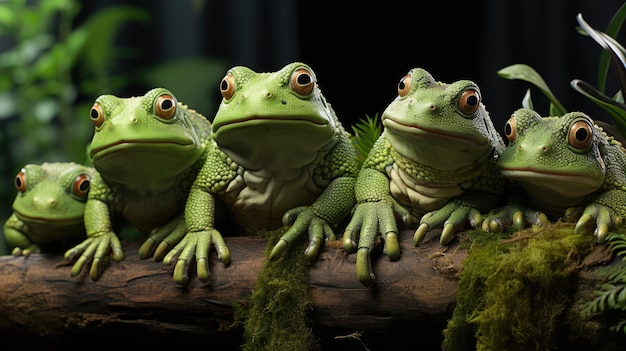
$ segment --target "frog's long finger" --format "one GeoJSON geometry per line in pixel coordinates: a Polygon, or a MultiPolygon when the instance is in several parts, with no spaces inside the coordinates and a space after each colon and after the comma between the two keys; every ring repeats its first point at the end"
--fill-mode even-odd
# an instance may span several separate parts
{"type": "Polygon", "coordinates": [[[90,246],[93,240],[94,239],[90,238],[70,249],[65,252],[64,257],[67,260],[72,261],[74,257],[78,254],[80,254],[86,250],[86,248],[90,246]]]}
{"type": "Polygon", "coordinates": [[[445,223],[442,232],[440,236],[440,245],[444,246],[448,244],[454,237],[454,234],[455,236],[457,229],[456,231],[457,226],[451,223],[445,223]]]}
{"type": "Polygon", "coordinates": [[[279,259],[288,249],[289,248],[289,244],[285,239],[281,238],[279,240],[274,246],[271,252],[269,257],[270,261],[275,261],[279,259]]]}
{"type": "Polygon", "coordinates": [[[309,243],[307,247],[304,252],[305,255],[309,261],[312,261],[318,257],[319,251],[324,240],[324,228],[322,224],[316,223],[310,231],[310,236],[309,243]]]}
{"type": "Polygon", "coordinates": [[[157,248],[157,243],[152,237],[148,237],[140,247],[138,251],[138,257],[141,259],[146,259],[152,256],[155,252],[156,246],[157,248]]]}
{"type": "Polygon", "coordinates": [[[73,266],[71,272],[71,276],[73,277],[79,274],[84,266],[90,261],[93,259],[94,253],[97,247],[97,245],[93,244],[95,245],[89,245],[84,251],[73,266]]]}
{"type": "Polygon", "coordinates": [[[393,211],[400,216],[401,220],[403,223],[405,227],[410,227],[412,220],[412,218],[410,212],[394,200],[393,203],[393,211]]]}
{"type": "Polygon", "coordinates": [[[519,210],[513,211],[511,224],[515,230],[519,230],[525,227],[526,220],[523,211],[519,210]]]}
{"type": "Polygon", "coordinates": [[[112,256],[115,261],[122,261],[124,258],[124,251],[123,251],[121,243],[119,239],[116,235],[112,235],[110,238],[110,247],[112,251],[112,256]]]}
{"type": "Polygon", "coordinates": [[[611,213],[607,207],[602,206],[597,210],[596,229],[594,230],[594,234],[598,243],[604,243],[608,235],[611,224],[611,213]]]}
{"type": "Polygon", "coordinates": [[[205,238],[205,233],[202,233],[202,239],[197,241],[196,246],[195,254],[196,258],[196,270],[197,276],[200,281],[205,282],[209,281],[210,277],[208,261],[208,256],[211,248],[212,240],[211,238],[205,238]]]}
{"type": "Polygon", "coordinates": [[[414,246],[418,246],[419,244],[423,239],[425,235],[429,230],[429,225],[425,223],[421,223],[415,232],[414,236],[413,241],[414,246]]]}
{"type": "Polygon", "coordinates": [[[398,236],[396,232],[389,232],[385,234],[384,239],[385,250],[386,254],[390,260],[394,261],[400,258],[401,253],[400,244],[399,246],[398,236]]]}
{"type": "Polygon", "coordinates": [[[357,275],[359,280],[363,285],[368,287],[374,284],[375,280],[375,276],[371,264],[370,249],[363,247],[357,251],[356,265],[357,275]]]}
{"type": "Polygon", "coordinates": [[[576,224],[575,227],[574,232],[575,234],[579,234],[585,231],[588,226],[594,221],[594,219],[590,214],[586,213],[584,213],[579,219],[576,224]]]}
{"type": "Polygon", "coordinates": [[[187,279],[188,279],[187,270],[188,266],[187,265],[187,261],[184,259],[178,259],[173,273],[173,279],[177,284],[182,285],[186,285],[187,279]]]}
{"type": "MultiPolygon", "coordinates": [[[[180,243],[172,249],[167,253],[163,259],[163,263],[168,265],[172,263],[173,258],[179,256],[181,250],[184,245],[183,243],[180,243]]],[[[159,249],[162,246],[160,245],[159,249]]]]}
{"type": "Polygon", "coordinates": [[[218,255],[218,259],[227,267],[231,262],[231,257],[230,252],[221,234],[217,230],[213,230],[212,237],[212,242],[218,255]]]}

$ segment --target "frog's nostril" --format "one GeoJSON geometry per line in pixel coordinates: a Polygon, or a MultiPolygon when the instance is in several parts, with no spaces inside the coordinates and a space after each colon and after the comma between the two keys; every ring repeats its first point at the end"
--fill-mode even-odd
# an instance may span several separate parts
{"type": "Polygon", "coordinates": [[[548,150],[547,146],[543,146],[542,149],[543,152],[546,152],[548,150]]]}

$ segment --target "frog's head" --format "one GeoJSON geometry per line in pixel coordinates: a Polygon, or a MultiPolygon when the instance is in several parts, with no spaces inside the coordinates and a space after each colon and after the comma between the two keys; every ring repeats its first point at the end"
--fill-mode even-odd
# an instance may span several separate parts
{"type": "Polygon", "coordinates": [[[171,92],[163,88],[156,88],[139,97],[122,98],[111,95],[103,95],[97,98],[90,111],[90,117],[96,129],[91,143],[90,156],[96,169],[107,179],[119,183],[141,184],[146,181],[161,182],[167,183],[195,163],[201,155],[203,146],[197,132],[184,107],[171,92]]]}
{"type": "Polygon", "coordinates": [[[439,169],[452,170],[473,166],[489,157],[498,149],[502,149],[504,145],[493,125],[483,104],[480,90],[476,84],[468,80],[462,80],[449,84],[438,82],[425,70],[418,68],[413,68],[400,81],[397,88],[398,95],[385,110],[381,117],[387,139],[396,150],[404,156],[417,162],[439,169]]]}
{"type": "MultiPolygon", "coordinates": [[[[30,164],[25,165],[16,176],[14,180],[14,185],[17,191],[16,197],[13,203],[13,210],[16,216],[33,229],[41,227],[44,229],[61,228],[69,229],[83,226],[83,216],[85,204],[94,172],[92,168],[69,162],[30,164]]],[[[54,238],[40,237],[42,238],[30,238],[41,243],[55,239],[54,238]]],[[[34,236],[38,233],[50,233],[52,230],[32,230],[34,236]]]]}
{"type": "Polygon", "coordinates": [[[287,65],[277,72],[267,73],[257,73],[246,67],[238,66],[230,69],[220,83],[220,89],[223,99],[213,121],[213,138],[220,148],[239,164],[249,169],[267,168],[271,163],[285,167],[298,167],[310,164],[323,151],[331,147],[340,128],[339,122],[332,109],[321,93],[313,70],[304,63],[295,62],[287,65]]]}
{"type": "Polygon", "coordinates": [[[593,120],[582,112],[571,112],[559,117],[541,117],[531,109],[523,108],[515,111],[505,125],[505,135],[508,140],[508,145],[496,163],[504,176],[517,182],[537,201],[545,201],[545,207],[568,207],[576,204],[587,195],[596,191],[603,184],[606,167],[599,148],[600,131],[594,127],[593,120]]]}

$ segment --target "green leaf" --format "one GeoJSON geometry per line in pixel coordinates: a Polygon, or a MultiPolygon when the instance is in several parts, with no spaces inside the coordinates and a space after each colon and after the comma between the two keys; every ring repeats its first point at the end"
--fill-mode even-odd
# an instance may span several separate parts
{"type": "Polygon", "coordinates": [[[608,112],[611,118],[621,131],[623,135],[626,135],[626,105],[608,97],[587,83],[579,79],[575,79],[570,82],[571,87],[601,107],[608,112]]]}
{"type": "Polygon", "coordinates": [[[522,107],[534,110],[531,95],[531,91],[532,90],[528,89],[527,90],[522,101],[522,107]]]}
{"type": "Polygon", "coordinates": [[[555,106],[556,111],[558,111],[557,115],[564,115],[567,111],[565,108],[556,97],[538,72],[530,66],[523,64],[515,64],[506,67],[498,71],[497,73],[500,77],[511,80],[521,80],[526,81],[536,86],[555,106]]]}
{"type": "Polygon", "coordinates": [[[359,159],[362,161],[366,158],[374,144],[378,139],[382,132],[382,127],[379,120],[378,113],[373,118],[368,115],[363,119],[361,119],[351,127],[354,133],[352,141],[359,155],[359,159]]]}

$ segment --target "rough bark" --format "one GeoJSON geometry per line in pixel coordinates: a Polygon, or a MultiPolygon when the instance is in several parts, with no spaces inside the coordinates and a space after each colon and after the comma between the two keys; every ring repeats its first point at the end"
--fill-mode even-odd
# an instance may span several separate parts
{"type": "MultiPolygon", "coordinates": [[[[240,328],[233,325],[233,304],[237,302],[245,304],[255,286],[256,277],[263,266],[266,240],[258,237],[228,237],[227,242],[231,251],[232,263],[225,268],[215,256],[211,257],[211,281],[202,284],[191,271],[189,284],[185,287],[177,286],[172,279],[172,267],[150,260],[141,260],[137,256],[138,243],[125,243],[125,259],[120,262],[112,262],[98,281],[92,281],[85,270],[76,277],[70,277],[70,267],[60,254],[36,254],[26,257],[0,256],[0,334],[6,339],[24,342],[41,337],[51,340],[67,340],[73,337],[96,339],[110,335],[166,335],[170,337],[219,339],[238,336],[240,328]]],[[[458,244],[442,247],[429,236],[419,248],[410,245],[412,232],[406,231],[401,234],[402,257],[393,263],[378,249],[373,254],[373,263],[378,283],[367,289],[357,279],[355,268],[355,255],[348,255],[334,243],[322,249],[319,258],[309,267],[310,293],[313,304],[311,319],[319,330],[334,330],[338,338],[342,332],[357,332],[348,338],[358,338],[358,331],[387,333],[392,330],[403,330],[438,324],[439,330],[454,308],[457,279],[465,251],[458,248],[458,244]]]]}

